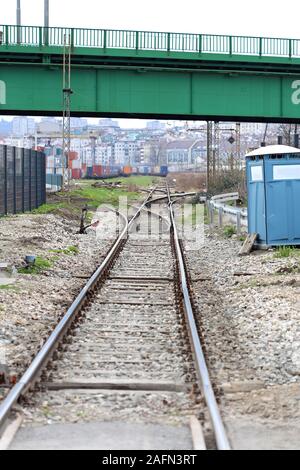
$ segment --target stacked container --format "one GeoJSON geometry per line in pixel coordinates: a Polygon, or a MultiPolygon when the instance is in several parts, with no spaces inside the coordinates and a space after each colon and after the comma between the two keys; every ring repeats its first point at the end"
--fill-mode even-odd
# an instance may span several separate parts
{"type": "Polygon", "coordinates": [[[124,166],[122,172],[123,170],[123,174],[126,176],[130,176],[132,173],[132,167],[130,166],[124,166]]]}
{"type": "Polygon", "coordinates": [[[92,168],[92,177],[102,177],[103,175],[103,167],[100,165],[94,165],[92,168]]]}

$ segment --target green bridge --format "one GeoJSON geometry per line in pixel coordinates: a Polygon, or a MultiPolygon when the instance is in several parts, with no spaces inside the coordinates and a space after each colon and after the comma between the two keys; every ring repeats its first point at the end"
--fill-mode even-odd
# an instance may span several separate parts
{"type": "Polygon", "coordinates": [[[3,25],[0,29],[0,114],[57,115],[62,112],[62,67],[64,43],[70,43],[72,52],[72,115],[77,116],[113,116],[124,117],[255,121],[300,122],[300,40],[267,38],[109,30],[60,28],[49,28],[26,26],[19,27],[3,25]]]}

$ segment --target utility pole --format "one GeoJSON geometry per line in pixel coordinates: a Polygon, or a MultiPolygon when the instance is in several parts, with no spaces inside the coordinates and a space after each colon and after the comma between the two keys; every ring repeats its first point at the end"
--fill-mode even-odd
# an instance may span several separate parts
{"type": "Polygon", "coordinates": [[[207,121],[206,127],[196,128],[189,128],[186,122],[186,130],[189,132],[201,132],[206,133],[207,141],[207,163],[206,180],[207,192],[209,192],[209,188],[211,183],[212,172],[214,176],[216,172],[216,162],[218,162],[218,166],[220,166],[220,155],[219,151],[220,137],[220,126],[219,122],[207,121]]]}
{"type": "Polygon", "coordinates": [[[73,92],[71,88],[71,37],[70,33],[64,35],[63,67],[63,134],[62,138],[63,144],[62,154],[63,162],[63,186],[64,188],[66,181],[69,187],[70,176],[69,165],[69,159],[71,143],[71,96],[73,92]]]}
{"type": "Polygon", "coordinates": [[[48,28],[49,26],[49,0],[44,0],[44,24],[45,28],[48,28]]]}
{"type": "Polygon", "coordinates": [[[294,146],[297,148],[299,148],[299,139],[298,128],[298,124],[295,124],[294,137],[294,146]]]}
{"type": "Polygon", "coordinates": [[[48,45],[49,41],[49,0],[44,0],[44,39],[44,44],[47,45],[48,45]]]}
{"type": "Polygon", "coordinates": [[[265,127],[265,130],[263,139],[262,146],[266,146],[266,140],[268,131],[269,123],[267,123],[265,127]]]}
{"type": "Polygon", "coordinates": [[[241,158],[241,123],[236,123],[236,145],[237,159],[239,170],[242,169],[241,158]]]}
{"type": "Polygon", "coordinates": [[[207,179],[207,193],[209,193],[211,180],[211,160],[212,142],[212,132],[213,124],[211,121],[207,121],[207,179]]]}
{"type": "Polygon", "coordinates": [[[215,180],[217,172],[218,174],[220,170],[220,124],[217,120],[215,123],[214,121],[214,137],[213,154],[214,158],[213,159],[213,179],[215,180]]]}
{"type": "Polygon", "coordinates": [[[19,45],[21,42],[21,0],[17,0],[16,18],[17,30],[17,41],[19,45]]]}

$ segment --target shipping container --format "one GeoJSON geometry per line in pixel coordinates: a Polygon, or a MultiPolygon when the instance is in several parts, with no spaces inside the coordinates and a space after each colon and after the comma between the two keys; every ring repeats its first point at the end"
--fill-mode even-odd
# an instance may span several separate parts
{"type": "Polygon", "coordinates": [[[81,169],[82,165],[81,160],[79,159],[75,159],[77,160],[73,160],[69,163],[72,165],[70,165],[72,169],[81,169]]]}
{"type": "Polygon", "coordinates": [[[115,166],[111,166],[113,167],[110,167],[110,175],[113,176],[119,176],[120,174],[120,168],[115,166]]]}
{"type": "Polygon", "coordinates": [[[105,178],[109,176],[110,174],[109,167],[107,166],[103,166],[102,169],[102,177],[105,178]]]}
{"type": "Polygon", "coordinates": [[[50,147],[46,147],[44,151],[44,152],[47,157],[53,156],[53,149],[50,147]]]}
{"type": "Polygon", "coordinates": [[[95,177],[102,177],[103,175],[103,166],[99,165],[94,165],[92,168],[92,176],[95,177]]]}
{"type": "Polygon", "coordinates": [[[161,166],[160,171],[161,176],[167,176],[168,174],[168,166],[161,166]]]}
{"type": "Polygon", "coordinates": [[[81,179],[82,175],[81,169],[72,169],[72,179],[81,179]]]}
{"type": "Polygon", "coordinates": [[[54,168],[55,166],[55,160],[53,156],[47,156],[46,159],[46,167],[49,168],[54,168]]]}
{"type": "Polygon", "coordinates": [[[82,164],[82,178],[86,177],[87,175],[87,164],[82,164]]]}
{"type": "Polygon", "coordinates": [[[144,175],[148,175],[151,171],[151,168],[148,166],[142,166],[144,167],[140,167],[140,173],[144,175]]]}
{"type": "Polygon", "coordinates": [[[124,166],[123,169],[123,174],[127,176],[131,175],[132,173],[132,167],[130,166],[124,166]]]}
{"type": "Polygon", "coordinates": [[[69,152],[69,161],[77,160],[78,158],[78,153],[74,151],[70,151],[72,152],[69,152]]]}

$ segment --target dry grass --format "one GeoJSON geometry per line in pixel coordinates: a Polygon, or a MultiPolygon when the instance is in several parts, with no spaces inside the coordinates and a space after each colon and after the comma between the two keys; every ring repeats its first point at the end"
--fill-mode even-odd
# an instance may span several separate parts
{"type": "Polygon", "coordinates": [[[168,181],[171,182],[175,179],[176,181],[176,188],[178,191],[182,191],[193,192],[191,191],[200,192],[205,191],[206,187],[206,176],[204,173],[198,174],[200,173],[173,173],[168,175],[168,181]]]}

